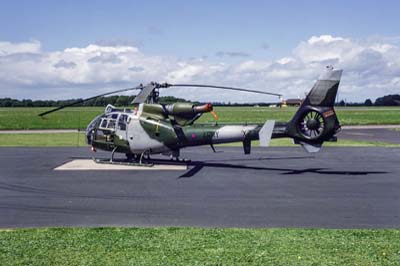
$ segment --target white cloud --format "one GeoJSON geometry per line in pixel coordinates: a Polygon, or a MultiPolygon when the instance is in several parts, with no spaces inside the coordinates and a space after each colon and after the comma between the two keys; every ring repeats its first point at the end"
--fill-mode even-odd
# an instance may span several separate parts
{"type": "Polygon", "coordinates": [[[22,43],[0,42],[0,56],[22,53],[39,53],[41,48],[41,46],[40,42],[35,40],[35,41],[23,43],[22,43]]]}
{"type": "MultiPolygon", "coordinates": [[[[36,41],[20,43],[0,42],[0,97],[31,98],[66,98],[90,96],[109,89],[125,87],[152,81],[176,83],[190,82],[242,87],[283,93],[287,97],[303,96],[312,86],[314,81],[327,65],[333,65],[337,68],[344,68],[344,74],[340,89],[340,97],[355,101],[362,101],[368,98],[374,98],[391,93],[400,93],[400,46],[392,42],[386,42],[385,38],[379,39],[375,38],[364,41],[326,35],[312,37],[298,44],[289,55],[276,60],[248,59],[232,62],[225,62],[223,57],[216,62],[203,58],[183,60],[173,57],[145,55],[136,47],[131,44],[117,45],[100,45],[92,44],[85,47],[75,47],[53,52],[42,51],[40,42],[36,41]]],[[[171,90],[172,94],[196,100],[242,101],[274,101],[274,98],[261,98],[257,95],[233,93],[201,89],[181,90],[183,89],[171,90]]]]}
{"type": "Polygon", "coordinates": [[[60,61],[53,65],[54,67],[59,68],[65,68],[69,69],[77,67],[75,66],[77,65],[73,62],[68,62],[64,60],[60,60],[60,61]]]}
{"type": "Polygon", "coordinates": [[[341,38],[335,38],[329,35],[323,35],[318,37],[314,36],[307,41],[306,42],[302,42],[295,48],[294,52],[298,59],[307,62],[319,61],[334,60],[338,60],[352,58],[363,49],[357,43],[353,42],[349,39],[341,38]]]}
{"type": "Polygon", "coordinates": [[[117,54],[122,53],[127,53],[131,52],[132,53],[136,53],[139,51],[138,48],[131,46],[125,46],[121,45],[113,46],[103,46],[91,44],[84,48],[75,48],[77,47],[72,48],[68,48],[64,50],[65,53],[82,54],[80,55],[86,54],[90,54],[99,55],[102,53],[113,53],[117,54]]]}

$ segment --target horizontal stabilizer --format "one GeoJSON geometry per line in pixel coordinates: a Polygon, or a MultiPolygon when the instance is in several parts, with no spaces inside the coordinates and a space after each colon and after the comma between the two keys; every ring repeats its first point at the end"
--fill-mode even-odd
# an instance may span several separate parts
{"type": "Polygon", "coordinates": [[[267,120],[259,132],[259,136],[260,146],[263,147],[268,147],[270,142],[275,124],[275,121],[273,120],[267,120]]]}

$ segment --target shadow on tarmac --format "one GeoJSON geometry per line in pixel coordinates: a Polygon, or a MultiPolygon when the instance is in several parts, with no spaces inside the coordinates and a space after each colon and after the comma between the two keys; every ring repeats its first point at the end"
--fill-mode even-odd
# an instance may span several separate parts
{"type": "MultiPolygon", "coordinates": [[[[194,176],[206,167],[233,169],[242,169],[266,171],[274,171],[281,172],[280,175],[296,175],[309,173],[327,175],[342,175],[359,176],[373,174],[386,174],[386,171],[345,171],[329,170],[329,168],[308,168],[302,169],[284,168],[262,167],[238,164],[224,163],[226,161],[232,162],[233,161],[247,162],[258,161],[286,160],[309,159],[316,158],[313,156],[293,156],[291,157],[269,157],[230,159],[229,160],[221,159],[198,161],[177,161],[165,159],[156,159],[144,160],[148,163],[161,164],[184,165],[191,168],[186,172],[178,177],[178,179],[183,178],[189,178],[194,176]]],[[[70,157],[70,159],[87,159],[87,157],[70,157]]],[[[126,159],[115,159],[115,161],[126,162],[126,159]]]]}
{"type": "Polygon", "coordinates": [[[190,162],[192,163],[188,163],[188,166],[195,166],[178,178],[188,178],[192,177],[205,167],[211,167],[233,169],[247,169],[251,170],[272,171],[279,171],[283,175],[296,175],[308,173],[320,174],[329,175],[349,175],[354,176],[358,175],[379,174],[385,174],[388,172],[382,171],[343,171],[327,170],[327,168],[311,168],[301,169],[279,168],[257,167],[241,165],[237,165],[221,163],[196,162],[195,162],[190,162]]]}

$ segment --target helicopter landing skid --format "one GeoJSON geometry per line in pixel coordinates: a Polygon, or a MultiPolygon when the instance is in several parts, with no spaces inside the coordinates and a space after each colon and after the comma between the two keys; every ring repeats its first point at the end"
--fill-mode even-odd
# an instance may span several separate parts
{"type": "Polygon", "coordinates": [[[170,157],[170,161],[174,162],[183,163],[190,163],[191,161],[190,159],[177,157],[170,157]]]}
{"type": "Polygon", "coordinates": [[[92,158],[95,163],[102,164],[121,165],[132,166],[149,167],[153,167],[154,165],[154,163],[142,161],[143,162],[129,161],[117,161],[113,160],[111,161],[108,159],[100,159],[92,158]]]}

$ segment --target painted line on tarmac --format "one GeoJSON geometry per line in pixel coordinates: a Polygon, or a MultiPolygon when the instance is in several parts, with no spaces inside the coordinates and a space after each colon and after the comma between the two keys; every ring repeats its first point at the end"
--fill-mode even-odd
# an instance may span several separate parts
{"type": "Polygon", "coordinates": [[[342,129],[350,130],[353,129],[393,129],[400,128],[400,125],[352,125],[348,126],[342,126],[342,129]]]}

